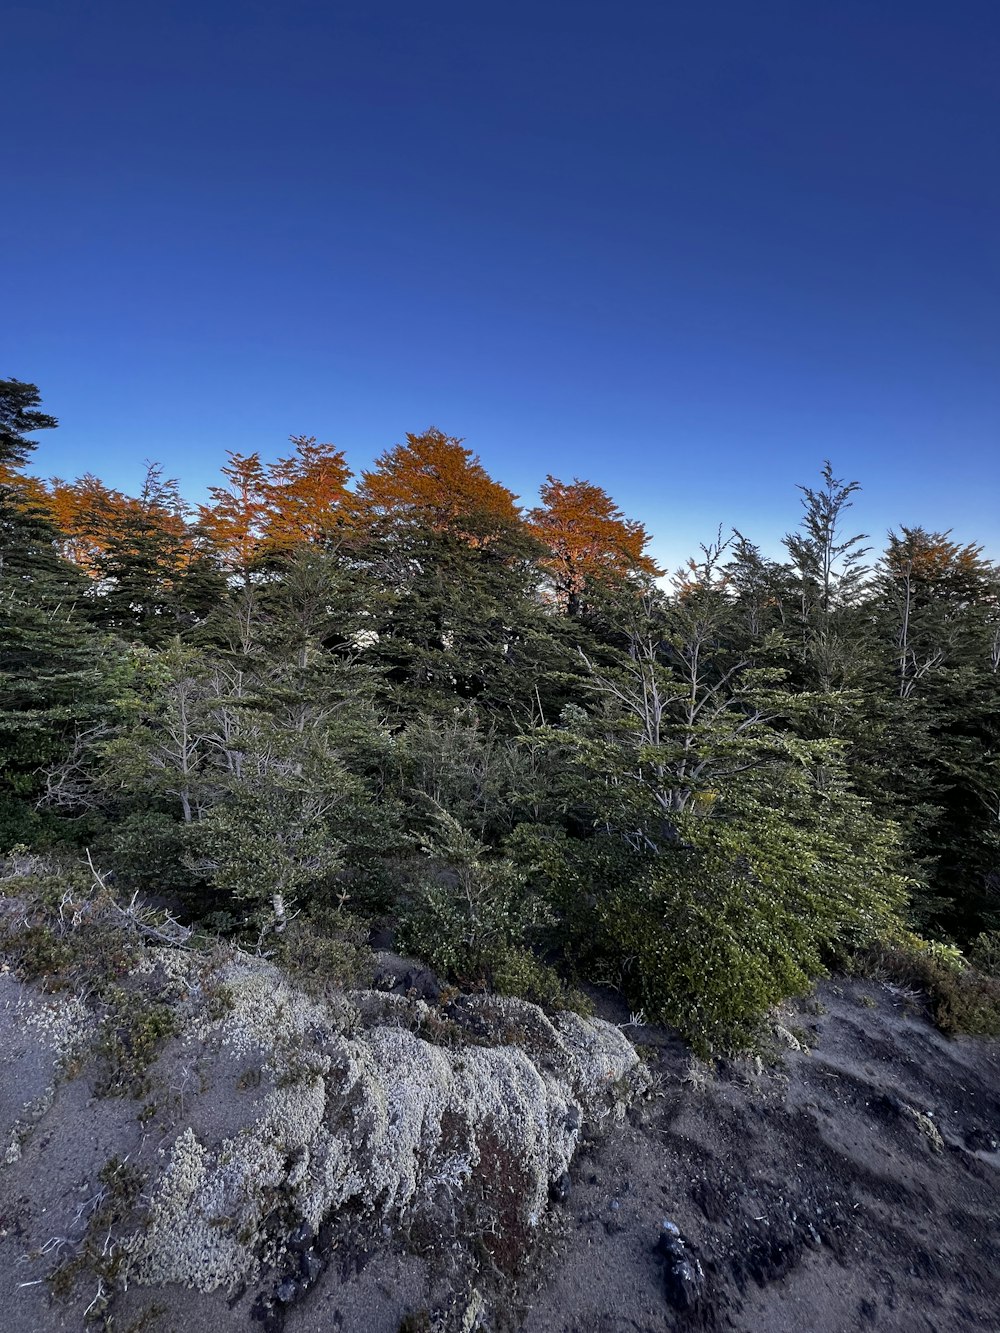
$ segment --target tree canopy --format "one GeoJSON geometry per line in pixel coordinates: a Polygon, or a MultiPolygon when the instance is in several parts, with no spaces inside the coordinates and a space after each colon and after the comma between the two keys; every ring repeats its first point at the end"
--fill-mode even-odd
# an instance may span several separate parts
{"type": "MultiPolygon", "coordinates": [[[[0,386],[0,851],[22,842],[95,855],[128,887],[171,894],[190,916],[257,948],[295,919],[330,948],[378,923],[457,984],[506,990],[550,1005],[587,1004],[575,983],[610,979],[650,1016],[670,1020],[702,1051],[744,1045],[769,1005],[868,951],[917,950],[929,970],[965,967],[956,945],[992,958],[1000,929],[1000,570],[980,545],[913,525],[889,531],[881,550],[848,521],[858,487],[825,464],[776,560],[738,531],[709,540],[671,580],[663,579],[647,531],[594,482],[547,477],[527,514],[463,441],[432,428],[388,449],[354,482],[344,450],[301,435],[272,460],[231,452],[206,503],[190,506],[179,482],[152,463],[134,497],[92,476],[45,481],[29,468],[37,433],[55,427],[34,385],[9,379],[0,386]]],[[[980,1003],[969,1023],[993,1022],[980,1003]]]]}

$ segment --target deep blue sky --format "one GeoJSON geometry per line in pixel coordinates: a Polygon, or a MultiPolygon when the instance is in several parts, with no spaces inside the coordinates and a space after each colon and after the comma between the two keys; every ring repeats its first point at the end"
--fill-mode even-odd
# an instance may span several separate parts
{"type": "Polygon", "coordinates": [[[877,536],[891,523],[924,523],[1000,548],[1000,7],[995,0],[770,0],[452,3],[222,0],[80,3],[35,0],[3,7],[0,374],[35,380],[63,426],[40,443],[38,469],[136,485],[145,458],[158,458],[199,499],[228,447],[275,456],[293,431],[335,441],[356,465],[429,423],[466,438],[491,470],[530,502],[545,472],[597,480],[656,533],[656,552],[673,563],[724,521],[771,545],[798,517],[795,482],[813,479],[824,457],[866,487],[857,518],[877,536]]]}

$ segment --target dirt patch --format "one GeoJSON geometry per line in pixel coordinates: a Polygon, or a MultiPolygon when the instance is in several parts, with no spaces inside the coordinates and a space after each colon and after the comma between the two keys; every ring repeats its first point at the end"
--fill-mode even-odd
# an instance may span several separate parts
{"type": "Polygon", "coordinates": [[[616,1136],[573,1167],[574,1185],[563,1214],[564,1237],[541,1285],[524,1300],[520,1326],[524,1333],[633,1333],[672,1328],[723,1328],[758,1333],[842,1333],[870,1329],[907,1333],[995,1329],[1000,1302],[1000,1152],[1000,1062],[996,1043],[946,1039],[891,990],[862,983],[828,983],[784,1021],[797,1043],[778,1040],[771,1062],[725,1062],[705,1088],[693,1087],[676,1052],[659,1031],[649,1034],[660,1095],[616,1136]],[[674,1232],[697,1265],[692,1292],[678,1294],[678,1257],[668,1242],[674,1232]]]}

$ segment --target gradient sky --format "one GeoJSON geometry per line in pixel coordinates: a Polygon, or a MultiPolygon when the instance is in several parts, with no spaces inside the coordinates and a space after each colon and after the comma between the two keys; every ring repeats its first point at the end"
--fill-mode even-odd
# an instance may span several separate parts
{"type": "Polygon", "coordinates": [[[949,528],[1000,555],[1000,5],[994,0],[700,0],[453,3],[222,0],[78,3],[32,0],[3,6],[0,374],[36,381],[62,428],[41,438],[37,469],[69,476],[88,469],[128,489],[153,457],[201,499],[228,447],[275,456],[293,431],[336,442],[356,466],[430,423],[466,439],[491,471],[530,502],[546,472],[598,481],[655,533],[655,552],[673,564],[722,524],[735,524],[770,548],[799,517],[795,482],[813,480],[823,459],[864,486],[857,521],[878,537],[897,523],[949,528]]]}

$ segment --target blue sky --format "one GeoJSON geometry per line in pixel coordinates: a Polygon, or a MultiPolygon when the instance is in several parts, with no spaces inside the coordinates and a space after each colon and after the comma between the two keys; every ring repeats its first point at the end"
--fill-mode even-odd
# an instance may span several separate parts
{"type": "Polygon", "coordinates": [[[0,374],[37,381],[62,428],[40,441],[38,470],[68,475],[90,469],[116,485],[135,486],[147,458],[158,459],[200,499],[228,448],[277,455],[292,432],[333,440],[359,469],[405,433],[434,425],[466,439],[493,473],[531,502],[545,473],[596,480],[654,532],[656,554],[674,564],[724,522],[772,547],[798,516],[795,482],[813,480],[824,458],[864,485],[857,521],[876,535],[899,522],[947,528],[1000,554],[1000,12],[994,0],[603,2],[485,4],[215,0],[151,5],[34,1],[5,6],[4,144],[0,374]]]}

